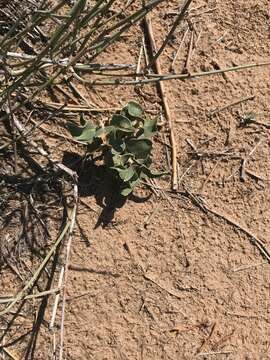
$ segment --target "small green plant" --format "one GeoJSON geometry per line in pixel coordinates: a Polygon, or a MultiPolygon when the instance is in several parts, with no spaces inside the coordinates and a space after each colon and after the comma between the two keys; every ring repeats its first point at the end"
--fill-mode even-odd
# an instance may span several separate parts
{"type": "Polygon", "coordinates": [[[95,159],[102,159],[105,166],[119,179],[121,186],[121,195],[127,196],[131,193],[141,180],[162,176],[166,172],[157,173],[153,173],[150,169],[152,161],[152,156],[151,152],[153,147],[152,139],[157,130],[157,123],[155,119],[150,119],[144,116],[144,112],[141,106],[132,100],[119,112],[113,115],[111,120],[104,126],[96,126],[89,122],[82,121],[81,127],[73,123],[69,123],[69,130],[72,136],[78,141],[87,144],[89,153],[100,153],[95,159]]]}

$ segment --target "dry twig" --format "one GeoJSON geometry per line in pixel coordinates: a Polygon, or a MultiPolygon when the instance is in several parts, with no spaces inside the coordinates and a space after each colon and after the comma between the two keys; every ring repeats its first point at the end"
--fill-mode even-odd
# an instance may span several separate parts
{"type": "Polygon", "coordinates": [[[254,234],[243,225],[229,216],[214,209],[209,207],[205,202],[200,199],[201,203],[202,201],[203,208],[205,211],[210,213],[225,221],[229,224],[235,227],[244,233],[248,236],[251,242],[267,260],[270,264],[270,253],[265,244],[254,234]]]}
{"type": "Polygon", "coordinates": [[[255,95],[251,95],[232,102],[231,103],[224,106],[208,112],[208,116],[211,118],[215,116],[217,114],[232,107],[243,103],[248,101],[253,100],[255,99],[255,95]]]}
{"type": "Polygon", "coordinates": [[[171,66],[171,71],[175,72],[175,64],[177,60],[181,50],[183,46],[187,35],[189,31],[189,28],[187,28],[183,36],[179,46],[174,56],[171,66]]]}
{"type": "Polygon", "coordinates": [[[167,45],[168,43],[171,39],[177,27],[184,18],[190,5],[192,1],[193,0],[185,0],[185,1],[172,26],[166,37],[166,38],[161,46],[158,51],[155,51],[155,53],[149,65],[149,67],[150,67],[157,62],[159,56],[160,56],[167,45]]]}
{"type": "MultiPolygon", "coordinates": [[[[167,92],[165,86],[162,82],[158,82],[157,84],[162,99],[165,116],[167,120],[170,134],[170,138],[172,149],[172,189],[176,191],[178,186],[177,173],[177,153],[175,137],[173,129],[173,124],[170,109],[168,103],[167,92]]],[[[148,15],[145,19],[145,25],[149,39],[152,56],[153,57],[156,52],[156,46],[152,27],[150,18],[148,15]]],[[[155,65],[157,74],[161,74],[161,65],[157,57],[155,60],[155,65]]]]}

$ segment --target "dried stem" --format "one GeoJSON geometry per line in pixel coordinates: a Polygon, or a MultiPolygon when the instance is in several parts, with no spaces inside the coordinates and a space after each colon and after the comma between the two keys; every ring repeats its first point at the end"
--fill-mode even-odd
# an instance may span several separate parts
{"type": "MultiPolygon", "coordinates": [[[[27,292],[31,289],[39,277],[41,273],[56,250],[66,234],[69,229],[71,225],[71,221],[68,219],[63,229],[55,242],[48,253],[39,266],[31,278],[25,285],[23,288],[16,296],[6,307],[5,309],[0,312],[0,316],[2,316],[7,313],[8,313],[11,308],[18,302],[22,300],[27,296],[27,292]]],[[[75,208],[73,211],[74,212],[75,208]]]]}
{"type": "Polygon", "coordinates": [[[166,38],[160,48],[155,54],[152,60],[148,66],[151,67],[156,61],[161,54],[172,37],[177,27],[184,18],[189,7],[192,1],[193,0],[186,0],[182,7],[181,11],[178,14],[175,20],[171,29],[167,35],[166,38]]]}
{"type": "Polygon", "coordinates": [[[254,63],[230,67],[222,69],[212,70],[201,72],[178,74],[137,74],[137,76],[141,75],[147,77],[147,79],[133,80],[124,80],[120,79],[112,80],[107,80],[103,81],[101,80],[89,81],[79,77],[80,81],[87,84],[94,86],[115,86],[122,85],[126,86],[129,85],[133,86],[136,85],[140,85],[154,83],[162,81],[177,80],[185,80],[203,77],[211,75],[217,75],[224,74],[228,72],[235,72],[241,70],[250,69],[263,66],[270,66],[270,61],[266,62],[254,63]]]}
{"type": "MultiPolygon", "coordinates": [[[[165,87],[165,85],[161,82],[157,83],[162,100],[165,116],[167,120],[170,136],[170,140],[172,148],[172,183],[171,185],[173,190],[176,190],[178,186],[177,173],[177,154],[176,143],[173,128],[173,124],[170,109],[168,103],[167,93],[165,87]]],[[[150,17],[146,15],[145,20],[145,26],[147,31],[152,53],[152,57],[155,52],[156,46],[152,27],[150,17]]],[[[161,74],[161,68],[160,63],[158,57],[155,61],[155,66],[157,74],[161,74]]]]}

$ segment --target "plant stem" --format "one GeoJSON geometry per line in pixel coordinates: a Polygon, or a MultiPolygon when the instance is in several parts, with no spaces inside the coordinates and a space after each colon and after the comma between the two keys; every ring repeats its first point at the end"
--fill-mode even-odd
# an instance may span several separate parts
{"type": "MultiPolygon", "coordinates": [[[[224,73],[237,71],[246,69],[250,69],[263,66],[270,66],[270,61],[263,62],[257,63],[247,64],[231,67],[223,69],[213,70],[202,72],[193,73],[177,74],[145,74],[145,76],[149,78],[145,79],[137,80],[121,80],[121,79],[101,81],[89,81],[82,78],[78,76],[77,78],[82,82],[94,86],[103,86],[110,85],[114,86],[121,85],[139,85],[153,83],[161,81],[176,80],[183,80],[197,78],[212,75],[224,74],[224,73]]],[[[138,76],[141,74],[134,74],[138,76]]]]}
{"type": "Polygon", "coordinates": [[[189,7],[192,1],[193,0],[186,0],[182,7],[182,8],[175,20],[171,29],[167,35],[163,43],[152,59],[148,65],[148,68],[150,68],[156,61],[163,51],[170,40],[177,27],[184,18],[189,7]]]}
{"type": "Polygon", "coordinates": [[[55,242],[46,256],[43,260],[34,274],[24,287],[8,305],[5,309],[0,312],[0,316],[2,316],[6,314],[18,301],[20,301],[25,298],[26,295],[28,290],[31,289],[39,277],[42,271],[61,242],[69,229],[71,224],[71,220],[67,220],[65,226],[55,242]]]}

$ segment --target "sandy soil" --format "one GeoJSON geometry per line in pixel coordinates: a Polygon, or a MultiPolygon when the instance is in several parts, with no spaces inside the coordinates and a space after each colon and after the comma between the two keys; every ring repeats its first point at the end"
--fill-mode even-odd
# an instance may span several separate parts
{"type": "MultiPolygon", "coordinates": [[[[104,212],[98,200],[102,184],[82,194],[83,199],[94,211],[81,204],[78,216],[78,224],[73,241],[67,290],[65,334],[65,355],[68,360],[92,359],[97,360],[131,359],[152,360],[162,359],[263,360],[270,359],[270,266],[252,243],[252,238],[219,216],[203,210],[185,196],[170,198],[153,195],[144,202],[133,197],[115,211],[113,221],[107,226],[96,226],[104,212]]],[[[270,72],[266,66],[255,69],[186,81],[165,82],[174,123],[174,129],[177,142],[180,188],[201,196],[209,208],[247,229],[270,248],[270,189],[270,150],[269,127],[270,72]],[[256,98],[222,111],[211,118],[208,113],[252,94],[256,98]],[[257,113],[258,123],[240,127],[240,119],[250,112],[257,113]],[[241,179],[241,160],[248,156],[245,179],[241,179]],[[201,156],[193,157],[191,142],[201,156]]],[[[270,10],[268,0],[250,1],[217,0],[213,1],[194,1],[193,7],[206,6],[195,11],[196,30],[201,35],[189,63],[188,71],[203,71],[215,68],[269,60],[270,10]],[[214,9],[207,13],[201,13],[207,9],[214,9]]],[[[131,99],[136,99],[153,112],[159,113],[161,105],[155,86],[143,87],[142,97],[132,88],[98,88],[96,93],[85,88],[85,97],[101,106],[116,107],[121,106],[131,99]]],[[[134,63],[138,57],[142,37],[139,26],[123,41],[113,47],[100,60],[134,63]]],[[[152,14],[154,33],[159,45],[173,22],[173,16],[164,16],[169,12],[177,9],[177,1],[170,1],[152,14]]],[[[38,340],[34,359],[51,359],[52,340],[45,323],[38,340]]],[[[182,24],[161,58],[162,70],[167,72],[186,29],[182,24]]],[[[156,168],[167,167],[165,146],[160,143],[167,134],[164,128],[157,137],[155,153],[156,168]]],[[[182,72],[187,55],[190,38],[189,32],[176,65],[176,72],[182,72]]],[[[61,143],[55,138],[55,146],[74,152],[78,151],[75,145],[61,143]]],[[[169,177],[157,181],[158,186],[168,188],[171,182],[169,177]]],[[[137,196],[146,197],[151,193],[143,188],[136,191],[137,196]]],[[[51,315],[51,307],[46,316],[48,322],[51,315]]],[[[5,276],[3,272],[1,283],[6,284],[5,276]]],[[[17,352],[16,344],[12,349],[17,352]]]]}

